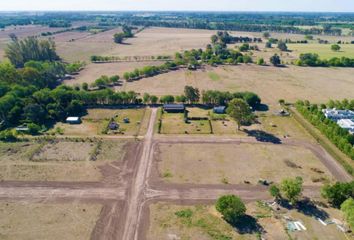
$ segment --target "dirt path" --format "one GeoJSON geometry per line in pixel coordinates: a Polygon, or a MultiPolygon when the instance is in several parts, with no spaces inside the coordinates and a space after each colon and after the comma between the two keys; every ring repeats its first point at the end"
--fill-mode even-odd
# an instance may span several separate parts
{"type": "Polygon", "coordinates": [[[152,111],[146,136],[145,135],[143,150],[139,164],[135,175],[133,180],[131,189],[127,199],[128,203],[129,203],[124,230],[123,239],[130,240],[137,239],[137,232],[139,221],[140,216],[142,209],[142,203],[144,199],[144,191],[148,172],[149,166],[152,161],[152,144],[154,128],[154,125],[157,113],[157,109],[155,107],[152,111]]]}

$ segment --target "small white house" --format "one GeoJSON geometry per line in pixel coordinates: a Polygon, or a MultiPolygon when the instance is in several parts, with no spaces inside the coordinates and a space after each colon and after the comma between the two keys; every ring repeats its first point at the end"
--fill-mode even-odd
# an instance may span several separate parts
{"type": "Polygon", "coordinates": [[[69,117],[66,119],[66,123],[73,124],[80,124],[81,122],[81,121],[80,117],[69,117]]]}
{"type": "Polygon", "coordinates": [[[353,120],[349,119],[342,119],[338,121],[337,120],[337,124],[342,128],[347,130],[352,134],[354,134],[354,124],[353,120]]]}

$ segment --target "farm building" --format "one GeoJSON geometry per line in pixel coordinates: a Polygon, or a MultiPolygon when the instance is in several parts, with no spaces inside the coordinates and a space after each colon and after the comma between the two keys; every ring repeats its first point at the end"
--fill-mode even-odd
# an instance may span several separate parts
{"type": "Polygon", "coordinates": [[[80,117],[69,117],[66,119],[66,123],[73,124],[80,124],[81,122],[81,121],[80,117]]]}
{"type": "Polygon", "coordinates": [[[337,121],[343,119],[354,119],[354,111],[348,110],[338,110],[334,108],[332,109],[324,109],[322,110],[326,118],[337,121]]]}
{"type": "Polygon", "coordinates": [[[354,134],[354,121],[349,119],[342,119],[338,121],[337,124],[342,128],[347,130],[352,134],[354,134]]]}
{"type": "Polygon", "coordinates": [[[218,106],[213,108],[213,112],[217,114],[224,114],[226,111],[226,107],[224,106],[218,106]]]}
{"type": "Polygon", "coordinates": [[[165,104],[163,105],[163,109],[165,112],[172,113],[183,113],[185,110],[185,105],[183,104],[165,104]]]}

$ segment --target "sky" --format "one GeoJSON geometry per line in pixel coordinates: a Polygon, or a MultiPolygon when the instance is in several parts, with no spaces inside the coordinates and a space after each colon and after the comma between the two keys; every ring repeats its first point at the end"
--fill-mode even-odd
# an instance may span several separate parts
{"type": "Polygon", "coordinates": [[[68,10],[72,11],[79,10],[89,10],[93,11],[97,10],[122,11],[127,10],[140,11],[166,11],[170,10],[179,11],[295,11],[318,12],[354,12],[354,0],[279,0],[0,0],[0,11],[16,11],[39,10],[46,10],[57,11],[68,10]]]}

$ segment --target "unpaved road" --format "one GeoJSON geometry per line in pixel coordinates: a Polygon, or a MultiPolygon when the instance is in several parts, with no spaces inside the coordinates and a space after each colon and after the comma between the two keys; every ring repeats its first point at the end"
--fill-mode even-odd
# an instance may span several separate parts
{"type": "MultiPolygon", "coordinates": [[[[28,182],[8,181],[0,182],[0,200],[6,201],[53,202],[76,202],[99,203],[103,205],[99,220],[92,232],[91,239],[114,240],[136,240],[145,239],[145,234],[148,228],[149,217],[148,210],[150,203],[161,201],[172,202],[180,204],[189,203],[213,203],[220,195],[229,194],[238,194],[244,201],[266,200],[270,199],[267,187],[241,184],[237,185],[172,184],[161,181],[153,171],[154,161],[153,157],[154,147],[160,143],[201,143],[238,144],[242,143],[261,144],[273,144],[258,141],[254,138],[239,138],[216,136],[154,136],[154,125],[157,114],[157,109],[152,109],[147,132],[142,141],[137,140],[136,144],[131,146],[126,155],[126,160],[121,172],[105,170],[106,178],[101,182],[28,182]]],[[[300,146],[312,151],[330,171],[335,178],[341,181],[349,181],[353,178],[319,145],[292,139],[282,139],[282,144],[287,145],[300,146]]],[[[320,187],[310,186],[304,186],[304,195],[311,197],[318,197],[320,187]]]]}

